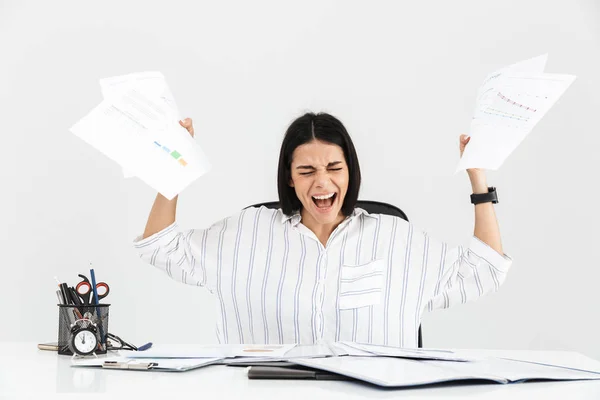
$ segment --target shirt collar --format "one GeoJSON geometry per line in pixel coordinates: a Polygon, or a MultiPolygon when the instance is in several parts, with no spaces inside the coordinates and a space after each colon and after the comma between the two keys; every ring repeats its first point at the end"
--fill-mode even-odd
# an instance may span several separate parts
{"type": "MultiPolygon", "coordinates": [[[[291,226],[296,226],[300,223],[301,219],[301,215],[299,211],[298,211],[290,215],[283,214],[282,216],[281,223],[284,224],[288,221],[291,221],[291,226]]],[[[342,223],[346,221],[351,220],[358,216],[362,214],[369,215],[365,210],[361,208],[355,207],[351,215],[346,218],[342,223]]]]}

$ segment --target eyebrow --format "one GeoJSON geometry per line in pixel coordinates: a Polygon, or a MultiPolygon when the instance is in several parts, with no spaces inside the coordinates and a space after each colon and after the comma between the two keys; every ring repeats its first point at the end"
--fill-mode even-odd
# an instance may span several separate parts
{"type": "MultiPolygon", "coordinates": [[[[301,165],[295,168],[298,169],[315,169],[315,167],[314,166],[306,165],[301,165]]],[[[331,162],[326,166],[329,167],[334,166],[343,162],[341,161],[333,161],[335,162],[331,162]]]]}

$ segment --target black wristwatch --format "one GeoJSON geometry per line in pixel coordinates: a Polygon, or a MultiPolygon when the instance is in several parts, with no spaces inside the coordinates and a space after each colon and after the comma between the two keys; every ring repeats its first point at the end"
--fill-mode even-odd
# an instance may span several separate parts
{"type": "Polygon", "coordinates": [[[496,189],[495,187],[488,187],[488,193],[476,194],[471,194],[471,203],[476,205],[481,203],[492,202],[493,204],[497,204],[498,203],[498,199],[496,189]]]}

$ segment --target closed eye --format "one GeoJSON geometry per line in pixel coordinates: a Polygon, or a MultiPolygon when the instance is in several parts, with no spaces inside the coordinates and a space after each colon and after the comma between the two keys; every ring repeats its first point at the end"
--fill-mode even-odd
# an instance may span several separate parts
{"type": "MultiPolygon", "coordinates": [[[[338,171],[344,169],[342,168],[331,168],[333,169],[329,169],[329,171],[338,171]]],[[[300,175],[309,175],[313,173],[314,172],[308,172],[304,173],[300,173],[300,175]]]]}

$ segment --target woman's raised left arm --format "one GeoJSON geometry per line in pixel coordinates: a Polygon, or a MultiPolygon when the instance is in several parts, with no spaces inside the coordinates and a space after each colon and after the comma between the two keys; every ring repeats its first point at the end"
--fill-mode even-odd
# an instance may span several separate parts
{"type": "MultiPolygon", "coordinates": [[[[498,223],[492,202],[475,204],[475,219],[474,236],[481,240],[500,254],[504,254],[502,249],[501,238],[498,223]]],[[[488,186],[484,169],[471,168],[466,170],[470,179],[472,188],[474,194],[488,193],[488,186]]],[[[471,138],[466,135],[460,135],[460,152],[461,158],[467,144],[471,138]]]]}

